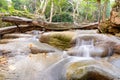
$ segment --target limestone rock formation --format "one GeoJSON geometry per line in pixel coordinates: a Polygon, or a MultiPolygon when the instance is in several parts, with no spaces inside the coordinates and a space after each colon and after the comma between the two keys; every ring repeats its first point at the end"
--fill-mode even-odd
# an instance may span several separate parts
{"type": "MultiPolygon", "coordinates": [[[[83,46],[87,44],[82,43],[84,42],[82,41],[87,42],[89,43],[86,45],[93,47],[94,48],[89,49],[90,56],[95,57],[104,57],[113,55],[113,53],[115,53],[120,54],[120,48],[119,39],[118,39],[115,37],[110,35],[96,34],[84,34],[80,35],[76,37],[73,38],[71,42],[72,47],[67,51],[69,55],[76,56],[78,52],[79,55],[80,53],[80,51],[83,51],[84,48],[80,48],[80,46],[83,46]]],[[[81,52],[82,53],[84,52],[81,52]]]]}
{"type": "Polygon", "coordinates": [[[29,47],[31,51],[32,54],[44,53],[55,52],[54,50],[49,50],[45,49],[47,50],[43,49],[42,49],[32,44],[30,44],[30,47],[29,47]]]}
{"type": "Polygon", "coordinates": [[[68,65],[66,76],[67,76],[67,80],[119,80],[120,78],[119,72],[118,68],[116,68],[112,65],[105,61],[101,63],[100,61],[100,63],[97,61],[93,60],[89,60],[89,61],[76,62],[72,63],[69,67],[68,65]]]}

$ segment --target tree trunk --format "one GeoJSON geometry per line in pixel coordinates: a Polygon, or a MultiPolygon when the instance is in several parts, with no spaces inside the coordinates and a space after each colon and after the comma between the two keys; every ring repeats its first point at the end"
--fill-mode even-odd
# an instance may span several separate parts
{"type": "Polygon", "coordinates": [[[44,14],[48,3],[48,0],[45,0],[44,7],[43,5],[42,13],[40,14],[44,14]]]}
{"type": "Polygon", "coordinates": [[[79,0],[77,0],[75,4],[73,4],[73,22],[76,23],[77,23],[77,18],[76,14],[78,14],[78,10],[79,0]]]}
{"type": "Polygon", "coordinates": [[[36,13],[36,0],[34,0],[34,6],[35,10],[34,13],[36,13]]]}
{"type": "Polygon", "coordinates": [[[105,21],[106,19],[106,14],[107,10],[106,12],[108,3],[109,0],[105,0],[104,4],[102,17],[102,21],[105,21]]]}
{"type": "Polygon", "coordinates": [[[52,0],[51,5],[51,7],[50,18],[49,22],[52,22],[53,12],[54,3],[53,0],[52,0]]]}
{"type": "Polygon", "coordinates": [[[45,11],[47,7],[47,5],[49,0],[45,0],[43,8],[41,14],[40,12],[40,16],[44,21],[45,19],[45,11]]]}
{"type": "Polygon", "coordinates": [[[97,0],[98,6],[98,11],[99,9],[98,14],[98,22],[100,22],[101,12],[101,0],[97,0]]]}

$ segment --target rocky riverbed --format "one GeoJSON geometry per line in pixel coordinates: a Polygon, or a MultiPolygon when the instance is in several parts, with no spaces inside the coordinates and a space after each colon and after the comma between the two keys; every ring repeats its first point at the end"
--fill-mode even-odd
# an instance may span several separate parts
{"type": "Polygon", "coordinates": [[[98,34],[96,30],[79,30],[79,31],[49,32],[42,33],[42,35],[40,31],[32,31],[22,34],[15,33],[13,34],[8,34],[4,35],[2,39],[0,39],[0,80],[120,80],[120,47],[120,38],[109,35],[98,34]],[[66,44],[71,45],[66,48],[62,48],[64,46],[68,45],[66,44]],[[55,35],[62,35],[62,37],[60,36],[60,38],[55,35]],[[51,39],[55,42],[51,44],[51,39]],[[60,43],[61,44],[56,44],[55,41],[56,41],[60,43]],[[85,55],[86,53],[90,55],[85,55]],[[58,47],[62,45],[62,47],[58,47]],[[68,43],[69,40],[69,44],[68,43]]]}

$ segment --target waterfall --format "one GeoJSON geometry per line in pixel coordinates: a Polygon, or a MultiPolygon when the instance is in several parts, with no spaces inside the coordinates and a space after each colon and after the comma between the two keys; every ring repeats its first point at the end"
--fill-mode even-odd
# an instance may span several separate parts
{"type": "Polygon", "coordinates": [[[76,56],[89,57],[90,57],[90,53],[95,49],[93,42],[95,41],[91,40],[80,40],[79,37],[76,41],[76,46],[75,44],[74,50],[78,51],[76,52],[76,56]]]}

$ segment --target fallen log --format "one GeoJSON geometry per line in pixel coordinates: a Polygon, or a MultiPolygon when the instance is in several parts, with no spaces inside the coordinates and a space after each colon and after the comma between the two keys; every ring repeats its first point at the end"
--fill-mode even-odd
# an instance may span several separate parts
{"type": "Polygon", "coordinates": [[[6,17],[2,17],[2,21],[7,22],[8,22],[20,25],[21,24],[32,24],[31,21],[32,23],[32,19],[22,18],[24,17],[11,16],[4,16],[6,17]]]}
{"type": "Polygon", "coordinates": [[[41,21],[29,19],[20,17],[12,16],[6,16],[8,17],[4,17],[3,16],[2,21],[6,22],[10,22],[16,25],[17,25],[18,28],[20,27],[18,25],[25,24],[26,25],[39,26],[44,28],[48,30],[62,30],[77,29],[97,29],[98,23],[98,22],[87,24],[79,24],[77,25],[73,23],[65,22],[59,22],[53,23],[52,21],[52,23],[41,21]]]}
{"type": "MultiPolygon", "coordinates": [[[[17,27],[15,26],[12,26],[8,27],[0,28],[0,39],[4,34],[13,33],[18,33],[19,31],[17,27]]],[[[42,28],[40,27],[27,25],[19,25],[19,27],[22,32],[22,33],[33,30],[42,30],[42,28]]]]}

